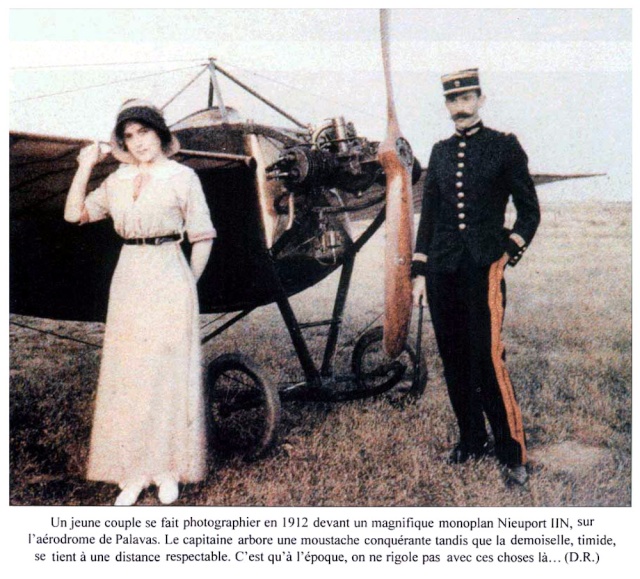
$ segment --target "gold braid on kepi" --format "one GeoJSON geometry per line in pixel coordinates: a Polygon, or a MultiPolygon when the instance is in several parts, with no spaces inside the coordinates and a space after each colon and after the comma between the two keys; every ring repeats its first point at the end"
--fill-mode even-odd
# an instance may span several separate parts
{"type": "Polygon", "coordinates": [[[442,76],[441,79],[445,96],[461,92],[465,92],[471,90],[480,90],[479,75],[479,68],[473,68],[471,69],[467,69],[442,76]]]}

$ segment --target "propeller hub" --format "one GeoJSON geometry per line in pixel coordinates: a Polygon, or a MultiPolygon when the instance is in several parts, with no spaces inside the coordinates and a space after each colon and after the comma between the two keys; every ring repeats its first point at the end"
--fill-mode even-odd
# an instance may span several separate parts
{"type": "Polygon", "coordinates": [[[413,165],[414,158],[411,146],[409,142],[403,137],[396,138],[395,144],[396,152],[400,160],[405,167],[409,168],[413,165]]]}

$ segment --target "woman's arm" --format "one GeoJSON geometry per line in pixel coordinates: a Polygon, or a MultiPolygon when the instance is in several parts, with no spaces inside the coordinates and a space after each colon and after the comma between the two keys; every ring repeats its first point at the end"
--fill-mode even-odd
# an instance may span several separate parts
{"type": "Polygon", "coordinates": [[[191,268],[196,281],[197,282],[204,270],[208,261],[213,245],[213,239],[207,239],[205,240],[199,241],[193,244],[191,256],[191,268]]]}
{"type": "Polygon", "coordinates": [[[98,143],[96,142],[84,148],[80,151],[77,160],[79,165],[69,190],[67,197],[64,213],[64,219],[69,222],[76,223],[80,221],[83,214],[87,186],[93,169],[95,165],[106,157],[106,153],[102,152],[98,143]]]}

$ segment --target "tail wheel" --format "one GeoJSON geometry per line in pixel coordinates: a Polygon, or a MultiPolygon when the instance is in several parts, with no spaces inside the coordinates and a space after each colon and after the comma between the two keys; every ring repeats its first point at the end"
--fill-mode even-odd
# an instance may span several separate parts
{"type": "Polygon", "coordinates": [[[412,347],[406,343],[398,357],[394,359],[389,358],[383,349],[383,327],[375,327],[364,333],[357,341],[352,356],[352,370],[357,388],[362,397],[374,395],[389,391],[393,399],[398,400],[408,397],[416,399],[420,397],[424,392],[428,378],[426,362],[421,354],[418,379],[414,380],[416,368],[417,356],[412,347]]]}
{"type": "Polygon", "coordinates": [[[207,372],[207,407],[208,429],[210,448],[223,456],[240,455],[248,460],[257,458],[265,452],[275,440],[281,407],[277,388],[260,376],[257,365],[247,357],[235,354],[225,354],[215,359],[209,366],[207,372]]]}

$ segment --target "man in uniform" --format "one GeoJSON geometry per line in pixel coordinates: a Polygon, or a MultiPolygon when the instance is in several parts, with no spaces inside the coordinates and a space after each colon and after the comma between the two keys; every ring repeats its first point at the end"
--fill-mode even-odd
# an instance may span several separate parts
{"type": "Polygon", "coordinates": [[[492,453],[485,421],[485,414],[493,434],[496,458],[506,467],[508,481],[523,484],[527,481],[525,437],[521,414],[505,364],[505,354],[501,331],[506,299],[504,273],[506,265],[515,266],[533,238],[540,220],[538,199],[528,168],[528,159],[516,137],[484,127],[478,112],[486,100],[480,89],[478,69],[468,69],[442,77],[446,106],[455,126],[455,134],[433,146],[427,172],[412,269],[414,303],[427,301],[444,370],[448,391],[459,429],[459,441],[450,455],[450,462],[457,464],[492,453]],[[511,229],[505,228],[505,212],[510,197],[518,215],[511,229]]]}

